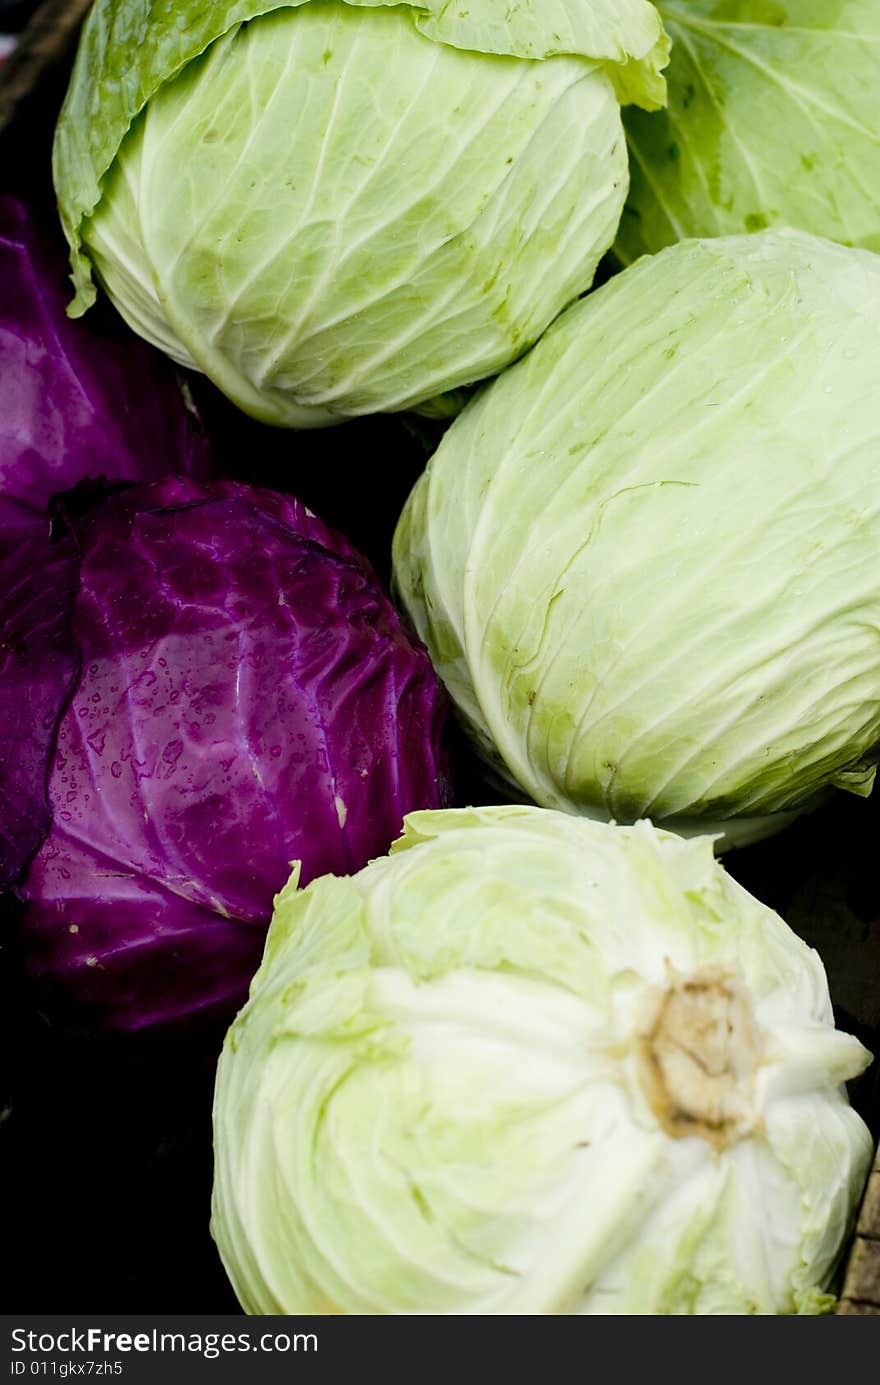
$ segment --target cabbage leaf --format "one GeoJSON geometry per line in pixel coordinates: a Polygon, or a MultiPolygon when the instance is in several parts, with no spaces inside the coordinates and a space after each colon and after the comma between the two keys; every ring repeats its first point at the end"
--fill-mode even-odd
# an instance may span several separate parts
{"type": "Polygon", "coordinates": [[[874,0],[658,0],[673,47],[668,72],[668,109],[649,118],[634,110],[625,113],[631,170],[631,188],[615,248],[622,263],[689,236],[719,236],[786,224],[847,244],[880,251],[880,5],[874,0]]]}

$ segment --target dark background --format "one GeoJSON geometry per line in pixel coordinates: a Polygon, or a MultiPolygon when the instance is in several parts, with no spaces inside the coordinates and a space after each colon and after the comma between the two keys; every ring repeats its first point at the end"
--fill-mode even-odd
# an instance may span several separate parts
{"type": "MultiPolygon", "coordinates": [[[[0,1232],[4,1311],[22,1313],[234,1313],[238,1310],[208,1233],[212,1168],[210,1119],[214,1064],[223,1033],[188,1039],[94,1039],[69,1034],[25,975],[18,956],[16,908],[9,899],[0,901],[0,1232]]],[[[877,850],[880,805],[839,794],[834,801],[771,840],[726,857],[727,869],[822,952],[839,1024],[880,1053],[880,875],[877,850]]],[[[225,469],[239,479],[295,490],[320,517],[344,530],[388,579],[391,535],[399,510],[441,431],[440,425],[379,417],[316,433],[295,434],[269,429],[243,417],[200,380],[193,388],[210,432],[219,440],[225,469]]],[[[51,133],[68,76],[64,61],[51,69],[0,138],[0,191],[19,192],[44,209],[46,227],[57,226],[50,176],[51,133]]],[[[452,747],[459,803],[494,800],[460,742],[452,747]]],[[[880,1131],[880,1069],[876,1063],[850,1094],[877,1136],[880,1131]]],[[[21,26],[30,7],[26,0],[0,0],[0,33],[21,26]]]]}

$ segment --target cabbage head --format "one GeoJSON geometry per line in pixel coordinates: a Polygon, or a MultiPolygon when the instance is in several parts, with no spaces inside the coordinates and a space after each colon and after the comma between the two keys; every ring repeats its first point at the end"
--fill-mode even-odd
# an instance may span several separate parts
{"type": "MultiPolygon", "coordinates": [[[[31,533],[48,534],[46,515],[51,499],[84,481],[147,483],[171,472],[203,479],[216,468],[206,435],[186,403],[168,363],[116,322],[105,323],[101,314],[86,325],[68,321],[64,257],[54,239],[45,237],[38,210],[15,197],[0,194],[0,551],[15,550],[31,533]]],[[[5,582],[0,588],[0,599],[11,589],[5,582]]]]}
{"type": "Polygon", "coordinates": [[[590,286],[598,260],[614,239],[629,180],[619,103],[663,104],[669,41],[649,0],[532,0],[504,9],[491,0],[427,0],[419,5],[373,0],[221,0],[97,0],[88,18],[55,141],[55,180],[62,220],[72,248],[77,314],[92,302],[91,266],[130,325],[181,363],[204,372],[245,411],[272,424],[317,428],[357,414],[411,408],[499,370],[531,345],[563,307],[590,286]]]}
{"type": "Polygon", "coordinates": [[[614,249],[624,263],[686,237],[724,235],[788,224],[843,243],[880,251],[880,4],[875,0],[657,0],[672,41],[668,109],[651,121],[632,111],[625,119],[633,182],[614,249]]]}
{"type": "Polygon", "coordinates": [[[15,892],[26,907],[21,924],[21,954],[54,1027],[90,1033],[204,1034],[236,1014],[259,959],[275,896],[298,858],[304,882],[329,871],[354,871],[393,842],[407,810],[444,805],[450,793],[442,733],[446,703],[425,651],[408,638],[374,571],[348,541],[292,496],[221,480],[204,483],[170,476],[151,485],[129,488],[83,514],[68,516],[69,536],[59,543],[25,546],[19,563],[0,564],[0,695],[0,886],[27,864],[15,892]]]}
{"type": "Polygon", "coordinates": [[[450,428],[407,503],[394,540],[397,591],[482,750],[499,774],[543,806],[630,822],[645,816],[684,833],[723,830],[728,843],[767,835],[837,786],[868,794],[880,743],[880,257],[785,229],[731,238],[684,242],[636,263],[564,314],[529,355],[481,393],[450,428]]]}
{"type": "Polygon", "coordinates": [[[835,1030],[822,961],[783,922],[725,874],[707,838],[686,841],[643,822],[623,829],[537,808],[506,806],[410,814],[393,851],[350,878],[322,877],[300,891],[294,877],[280,896],[249,1002],[227,1034],[216,1082],[213,1232],[232,1284],[246,1312],[258,1314],[784,1314],[825,1312],[834,1302],[827,1292],[867,1174],[873,1142],[840,1084],[865,1069],[871,1057],[855,1038],[835,1030]]]}

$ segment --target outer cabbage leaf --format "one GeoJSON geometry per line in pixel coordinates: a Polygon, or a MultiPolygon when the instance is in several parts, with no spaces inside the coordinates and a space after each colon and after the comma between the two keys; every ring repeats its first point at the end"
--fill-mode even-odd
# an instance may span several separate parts
{"type": "MultiPolygon", "coordinates": [[[[101,182],[116,157],[125,134],[152,96],[212,43],[238,25],[280,9],[297,8],[308,0],[226,0],[207,6],[200,0],[97,0],[87,18],[70,88],[59,121],[54,161],[61,216],[72,250],[77,311],[83,311],[95,300],[89,267],[81,252],[81,223],[94,211],[99,199],[101,182]]],[[[668,43],[654,6],[646,0],[525,0],[507,9],[501,24],[491,0],[474,0],[466,6],[442,0],[426,0],[411,9],[419,30],[438,41],[485,52],[537,58],[559,53],[610,62],[621,69],[618,79],[628,100],[643,100],[652,107],[662,103],[666,91],[660,73],[668,58],[668,43]]],[[[392,0],[344,0],[354,6],[404,8],[392,0]]]]}
{"type": "Polygon", "coordinates": [[[297,859],[305,880],[327,871],[350,871],[385,849],[411,807],[443,803],[446,789],[439,739],[444,704],[426,654],[411,642],[365,561],[295,500],[228,483],[206,487],[172,480],[126,492],[79,523],[80,585],[73,618],[82,671],[59,727],[49,783],[52,828],[22,884],[28,966],[49,981],[72,1018],[130,1030],[194,1016],[228,1016],[241,1001],[260,955],[273,897],[297,859]]]}
{"type": "Polygon", "coordinates": [[[662,71],[669,59],[670,45],[656,6],[646,0],[527,0],[501,6],[494,0],[428,0],[414,8],[418,30],[437,41],[480,52],[536,59],[560,55],[576,56],[605,63],[622,103],[635,103],[650,111],[665,105],[666,87],[662,71]]]}
{"type": "Polygon", "coordinates": [[[822,963],[778,917],[739,887],[713,859],[711,840],[684,841],[642,823],[626,830],[520,806],[412,815],[403,842],[351,879],[321,878],[303,892],[293,880],[280,896],[250,1000],[227,1035],[214,1092],[215,1173],[212,1230],[239,1300],[250,1314],[509,1314],[810,1313],[832,1306],[827,1287],[853,1218],[871,1156],[871,1137],[839,1085],[871,1061],[857,1039],[835,1031],[822,963]],[[678,1129],[647,1075],[676,1034],[690,1043],[696,1077],[682,1048],[666,1095],[692,1123],[678,1129]],[[658,1040],[657,1013],[667,1014],[670,1029],[658,1040]]]}
{"type": "Polygon", "coordinates": [[[485,756],[501,774],[542,805],[629,822],[645,815],[682,831],[724,831],[728,843],[768,834],[836,786],[869,793],[880,744],[880,601],[874,561],[880,539],[880,258],[793,231],[766,231],[760,235],[687,242],[642,260],[562,315],[530,355],[480,394],[452,425],[408,502],[394,540],[395,579],[403,602],[485,756]]]}
{"type": "Polygon", "coordinates": [[[18,531],[16,544],[0,555],[0,890],[18,877],[36,851],[49,828],[51,819],[47,783],[57,724],[78,672],[78,654],[70,623],[77,582],[76,555],[71,542],[51,544],[47,533],[18,531]]]}
{"type": "Polygon", "coordinates": [[[880,251],[880,6],[873,0],[673,0],[658,4],[673,41],[667,111],[648,120],[631,111],[626,118],[632,182],[615,249],[624,263],[685,237],[722,235],[787,224],[845,243],[880,251]]]}
{"type": "Polygon", "coordinates": [[[86,478],[148,482],[173,471],[203,477],[210,469],[210,451],[165,361],[145,345],[98,322],[74,325],[66,318],[64,260],[44,238],[30,210],[16,198],[0,197],[0,544],[18,543],[21,530],[38,522],[45,532],[49,498],[86,478]]]}

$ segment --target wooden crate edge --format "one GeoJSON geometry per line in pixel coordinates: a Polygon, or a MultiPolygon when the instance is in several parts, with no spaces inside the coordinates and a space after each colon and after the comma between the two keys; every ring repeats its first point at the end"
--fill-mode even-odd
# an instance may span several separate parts
{"type": "Polygon", "coordinates": [[[43,0],[20,37],[18,44],[0,71],[0,133],[11,123],[21,103],[37,89],[46,72],[68,55],[75,35],[92,0],[43,0]]]}
{"type": "Polygon", "coordinates": [[[867,1186],[855,1235],[849,1255],[845,1280],[837,1312],[841,1314],[880,1314],[880,1151],[878,1151],[867,1186]]]}

